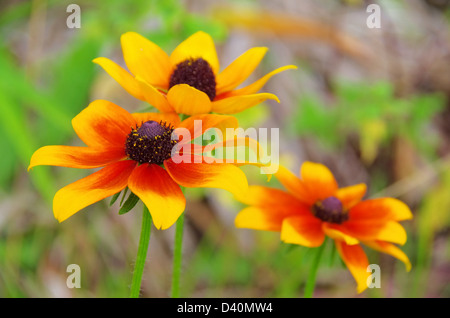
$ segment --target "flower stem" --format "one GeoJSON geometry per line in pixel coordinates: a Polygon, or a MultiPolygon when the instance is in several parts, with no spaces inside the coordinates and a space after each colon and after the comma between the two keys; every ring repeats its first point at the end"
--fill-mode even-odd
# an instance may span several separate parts
{"type": "Polygon", "coordinates": [[[179,290],[181,270],[182,256],[182,246],[183,236],[184,218],[184,214],[185,213],[181,214],[176,223],[175,238],[174,249],[173,262],[172,285],[172,298],[179,298],[179,290]]]}
{"type": "Polygon", "coordinates": [[[304,297],[306,298],[310,298],[313,296],[316,280],[317,273],[320,262],[326,243],[327,238],[325,236],[325,239],[321,246],[317,249],[315,257],[311,268],[309,274],[306,284],[304,293],[304,297]]]}
{"type": "Polygon", "coordinates": [[[135,266],[132,279],[130,297],[133,298],[139,298],[141,284],[146,258],[150,237],[152,221],[151,216],[147,208],[144,203],[144,205],[142,221],[140,238],[135,266]]]}

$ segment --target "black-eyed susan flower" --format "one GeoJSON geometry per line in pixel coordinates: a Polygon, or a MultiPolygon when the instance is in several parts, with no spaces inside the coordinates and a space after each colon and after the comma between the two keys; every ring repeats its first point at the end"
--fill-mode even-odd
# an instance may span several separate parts
{"type": "Polygon", "coordinates": [[[322,164],[306,162],[301,167],[300,178],[281,166],[279,170],[275,175],[287,191],[261,186],[250,186],[245,194],[239,197],[240,201],[248,205],[236,216],[235,223],[237,227],[280,232],[281,240],[287,243],[296,244],[308,247],[318,247],[324,242],[325,236],[332,238],[343,261],[350,271],[357,283],[357,291],[362,293],[367,287],[367,279],[371,273],[367,271],[369,263],[366,255],[360,243],[379,251],[389,254],[404,262],[408,271],[412,268],[408,257],[395,244],[403,245],[407,239],[406,231],[398,222],[412,218],[412,213],[406,204],[394,198],[380,198],[361,201],[366,192],[366,184],[361,184],[340,188],[330,170],[322,164]]]}
{"type": "Polygon", "coordinates": [[[94,62],[98,64],[128,92],[135,97],[141,100],[146,101],[162,112],[173,112],[191,115],[213,112],[225,114],[236,113],[260,103],[268,99],[279,101],[274,94],[258,92],[272,76],[285,70],[295,68],[293,64],[275,69],[250,85],[240,88],[236,88],[249,77],[259,64],[267,51],[267,47],[253,47],[234,60],[231,64],[221,71],[215,45],[210,35],[199,30],[177,46],[170,55],[163,51],[159,46],[142,36],[134,32],[128,32],[122,35],[121,42],[124,59],[129,72],[111,60],[103,57],[95,58],[94,62]],[[192,101],[188,104],[182,102],[186,100],[192,101]]]}
{"type": "Polygon", "coordinates": [[[103,100],[96,100],[71,120],[74,130],[87,147],[67,146],[46,146],[39,149],[33,154],[28,169],[41,165],[46,165],[79,168],[103,168],[86,177],[64,187],[56,193],[53,202],[53,209],[56,219],[61,222],[87,206],[119,192],[127,187],[142,200],[149,210],[156,228],[167,229],[176,221],[185,208],[185,198],[180,187],[208,187],[225,189],[235,194],[246,191],[248,184],[244,173],[234,164],[216,162],[206,163],[202,154],[197,154],[197,147],[191,146],[189,138],[177,136],[177,130],[184,129],[189,132],[188,136],[194,137],[212,127],[219,129],[237,128],[237,120],[232,116],[208,114],[193,116],[181,121],[176,113],[163,114],[159,113],[130,113],[111,102],[103,100]],[[174,153],[189,152],[192,160],[174,163],[174,153]],[[179,147],[180,151],[173,151],[175,146],[179,147]],[[196,125],[197,120],[201,121],[201,126],[196,125]]]}

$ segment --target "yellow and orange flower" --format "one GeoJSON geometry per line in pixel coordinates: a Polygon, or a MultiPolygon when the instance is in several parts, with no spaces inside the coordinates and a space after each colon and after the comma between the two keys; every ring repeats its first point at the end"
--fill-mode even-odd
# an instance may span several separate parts
{"type": "Polygon", "coordinates": [[[56,219],[61,222],[87,206],[119,192],[127,187],[144,202],[150,211],[155,227],[159,229],[166,229],[174,223],[185,209],[185,198],[180,186],[189,187],[208,187],[226,189],[234,194],[245,192],[248,186],[245,174],[234,164],[217,162],[207,163],[203,154],[198,154],[198,147],[184,136],[182,140],[176,137],[177,129],[185,128],[192,137],[199,136],[211,127],[218,129],[237,128],[238,121],[232,116],[208,114],[193,116],[181,121],[176,113],[130,113],[111,102],[99,100],[93,102],[72,120],[74,130],[87,147],[67,146],[46,146],[39,149],[33,154],[28,169],[41,165],[59,166],[77,168],[103,168],[88,176],[64,187],[56,193],[53,203],[53,209],[56,219]],[[179,147],[178,153],[186,151],[192,160],[175,163],[172,151],[175,144],[179,147]],[[194,124],[196,120],[201,120],[201,126],[194,124]],[[175,129],[175,138],[171,135],[175,129]]]}
{"type": "Polygon", "coordinates": [[[181,114],[192,115],[213,112],[225,114],[236,113],[260,103],[268,99],[279,101],[276,95],[268,93],[257,93],[272,76],[285,70],[296,68],[293,64],[278,68],[267,74],[250,85],[237,89],[252,73],[259,64],[267,51],[267,47],[255,47],[248,50],[236,59],[227,67],[220,72],[220,67],[215,45],[212,39],[207,33],[199,31],[180,43],[173,51],[170,56],[157,45],[144,37],[134,32],[127,32],[121,36],[121,43],[124,59],[127,67],[131,74],[116,63],[105,57],[95,58],[94,62],[100,65],[111,76],[129,93],[136,98],[147,102],[162,112],[175,112],[181,114]],[[185,99],[191,101],[189,104],[184,103],[185,99]]]}
{"type": "Polygon", "coordinates": [[[341,257],[353,276],[357,283],[357,291],[362,293],[367,287],[367,279],[371,273],[366,271],[369,263],[366,255],[360,243],[379,251],[389,254],[404,262],[408,271],[412,268],[408,257],[395,244],[403,245],[407,239],[406,230],[397,222],[412,218],[412,213],[406,204],[394,198],[380,198],[361,201],[366,192],[366,184],[360,184],[339,188],[333,175],[328,168],[321,164],[309,162],[305,162],[301,167],[300,178],[282,166],[275,175],[287,191],[261,186],[250,186],[245,194],[241,195],[237,199],[250,206],[245,208],[236,216],[235,223],[237,227],[280,232],[281,240],[287,243],[296,244],[308,247],[318,247],[324,242],[325,236],[332,238],[341,257]]]}

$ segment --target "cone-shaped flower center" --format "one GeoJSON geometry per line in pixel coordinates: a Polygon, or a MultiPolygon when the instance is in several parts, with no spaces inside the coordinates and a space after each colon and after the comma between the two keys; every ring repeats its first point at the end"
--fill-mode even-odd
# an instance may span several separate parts
{"type": "Polygon", "coordinates": [[[318,201],[312,206],[311,211],[315,216],[323,221],[333,223],[338,223],[338,224],[342,223],[348,219],[348,212],[344,210],[341,202],[337,197],[331,196],[323,200],[318,201]]]}
{"type": "Polygon", "coordinates": [[[127,157],[140,163],[147,163],[162,164],[165,160],[170,158],[172,149],[178,141],[176,138],[172,138],[173,126],[165,122],[147,121],[139,127],[133,128],[128,136],[125,146],[127,157]]]}
{"type": "Polygon", "coordinates": [[[169,87],[170,88],[175,85],[180,84],[187,84],[207,94],[211,101],[215,98],[216,94],[216,82],[214,73],[211,67],[208,62],[201,58],[194,59],[190,58],[176,65],[175,69],[170,78],[169,87]]]}

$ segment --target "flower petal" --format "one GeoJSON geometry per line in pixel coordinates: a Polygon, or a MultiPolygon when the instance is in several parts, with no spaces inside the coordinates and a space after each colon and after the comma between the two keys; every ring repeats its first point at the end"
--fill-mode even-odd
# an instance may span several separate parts
{"type": "Polygon", "coordinates": [[[376,250],[390,255],[402,261],[405,265],[408,272],[411,270],[411,263],[407,255],[401,250],[396,246],[387,242],[379,241],[364,241],[363,243],[371,248],[376,250]]]}
{"type": "Polygon", "coordinates": [[[377,240],[390,242],[398,244],[403,245],[406,243],[407,239],[407,234],[404,228],[398,222],[392,221],[388,221],[386,225],[382,227],[380,231],[376,234],[375,239],[377,240]]]}
{"type": "MultiPolygon", "coordinates": [[[[289,65],[287,66],[281,67],[267,74],[253,83],[249,85],[231,92],[230,96],[237,96],[253,94],[257,93],[267,82],[271,77],[283,71],[290,69],[297,69],[297,67],[293,65],[289,65]]],[[[218,97],[221,98],[220,94],[218,97]]],[[[227,93],[224,94],[227,95],[227,93]]]]}
{"type": "Polygon", "coordinates": [[[392,221],[374,220],[371,222],[370,220],[366,222],[362,221],[354,221],[350,220],[345,222],[341,226],[342,230],[347,234],[356,238],[362,241],[366,241],[379,240],[386,241],[403,245],[407,239],[407,235],[405,230],[398,222],[392,221]]]}
{"type": "Polygon", "coordinates": [[[114,148],[123,147],[127,137],[130,132],[131,127],[135,126],[135,122],[132,116],[127,111],[111,102],[103,100],[97,100],[92,102],[89,106],[80,112],[72,121],[73,128],[82,141],[87,145],[94,148],[103,148],[110,147],[114,148]]]}
{"type": "Polygon", "coordinates": [[[306,188],[311,203],[321,200],[334,195],[338,189],[337,183],[333,175],[329,169],[325,166],[319,163],[306,162],[302,164],[300,174],[303,182],[306,188]]]}
{"type": "Polygon", "coordinates": [[[185,209],[186,200],[179,186],[174,182],[163,168],[155,164],[144,164],[137,167],[130,176],[128,186],[130,190],[140,198],[150,211],[154,224],[157,229],[166,229],[173,225],[185,209]]]}
{"type": "Polygon", "coordinates": [[[266,53],[268,49],[265,47],[256,47],[248,50],[236,59],[227,67],[223,71],[217,75],[216,80],[216,95],[219,95],[225,92],[230,91],[246,80],[259,64],[266,53]]]}
{"type": "Polygon", "coordinates": [[[131,95],[140,100],[144,100],[144,97],[138,84],[133,76],[120,66],[114,62],[109,59],[102,57],[100,57],[93,60],[93,62],[99,65],[131,95]]]}
{"type": "Polygon", "coordinates": [[[180,121],[178,114],[174,113],[158,113],[151,112],[147,113],[132,113],[132,115],[138,125],[140,125],[148,121],[165,122],[170,125],[176,127],[179,125],[180,121]]]}
{"type": "Polygon", "coordinates": [[[267,93],[258,93],[260,94],[244,95],[234,96],[217,100],[217,97],[212,103],[212,111],[214,112],[226,114],[232,114],[237,113],[254,106],[268,99],[274,100],[280,102],[277,96],[273,94],[267,93]]]}
{"type": "Polygon", "coordinates": [[[351,208],[361,201],[367,190],[367,186],[365,184],[361,183],[362,184],[359,184],[338,189],[335,195],[341,202],[343,206],[346,210],[351,208]]]}
{"type": "Polygon", "coordinates": [[[235,198],[244,204],[261,207],[274,206],[290,206],[293,208],[299,206],[303,206],[307,213],[310,213],[307,206],[303,205],[300,201],[289,193],[279,189],[262,186],[252,185],[254,186],[249,186],[247,191],[235,198]]]}
{"type": "Polygon", "coordinates": [[[46,146],[41,148],[40,148],[32,155],[28,169],[29,170],[35,166],[42,165],[46,165],[66,167],[77,168],[94,168],[101,167],[120,160],[126,157],[123,147],[117,148],[110,148],[103,150],[96,149],[88,147],[56,146],[46,146]]]}
{"type": "Polygon", "coordinates": [[[176,113],[189,115],[206,114],[211,111],[211,102],[208,96],[203,92],[187,84],[179,84],[170,88],[167,94],[167,100],[170,106],[174,109],[176,113]]]}
{"type": "Polygon", "coordinates": [[[174,50],[170,56],[170,61],[173,67],[182,62],[190,58],[202,58],[208,62],[213,70],[214,74],[218,74],[220,66],[214,42],[210,35],[202,31],[199,31],[192,35],[177,46],[174,50]]]}
{"type": "Polygon", "coordinates": [[[60,223],[82,209],[92,204],[123,190],[127,186],[129,177],[136,165],[135,161],[125,160],[111,164],[96,172],[86,177],[66,186],[58,191],[55,195],[53,203],[54,216],[60,223]]]}
{"type": "Polygon", "coordinates": [[[361,240],[371,241],[376,240],[388,241],[393,243],[402,244],[406,242],[407,236],[404,228],[396,221],[407,219],[412,217],[411,211],[405,204],[398,200],[390,198],[382,198],[362,201],[349,210],[349,220],[345,222],[342,226],[348,234],[356,237],[361,240]]]}
{"type": "Polygon", "coordinates": [[[278,170],[275,174],[276,177],[284,187],[287,190],[301,201],[308,204],[312,205],[315,201],[311,201],[306,190],[305,186],[301,180],[296,175],[286,168],[284,166],[280,165],[278,170]]]}
{"type": "Polygon", "coordinates": [[[204,114],[198,115],[191,116],[186,119],[180,123],[179,128],[184,128],[188,130],[192,139],[198,138],[207,130],[211,128],[215,128],[220,130],[224,136],[226,134],[227,128],[232,129],[233,133],[237,127],[238,128],[239,124],[237,119],[233,116],[222,115],[212,114],[204,114]]]}
{"type": "Polygon", "coordinates": [[[354,245],[359,244],[359,241],[355,238],[350,235],[345,234],[339,227],[338,225],[328,223],[324,222],[322,225],[322,228],[325,234],[335,240],[341,240],[345,242],[346,244],[350,245],[354,245]]]}
{"type": "Polygon", "coordinates": [[[224,189],[236,195],[247,190],[248,186],[247,179],[244,173],[238,168],[232,164],[212,163],[203,163],[201,156],[192,156],[193,161],[176,163],[171,159],[164,161],[164,165],[173,180],[182,186],[187,187],[203,187],[224,189]]]}
{"type": "Polygon", "coordinates": [[[271,206],[270,208],[266,207],[259,206],[257,207],[253,206],[245,208],[237,214],[235,221],[235,226],[238,228],[245,228],[257,230],[272,231],[281,231],[283,221],[286,217],[290,217],[296,212],[286,205],[284,206],[271,206]]]}
{"type": "Polygon", "coordinates": [[[408,206],[400,200],[392,198],[378,198],[376,199],[366,200],[359,203],[353,208],[351,210],[350,214],[351,218],[355,220],[371,218],[386,219],[397,221],[407,220],[412,218],[413,216],[408,206]]]}
{"type": "Polygon", "coordinates": [[[165,95],[159,91],[153,86],[149,84],[143,79],[137,75],[136,80],[140,88],[141,92],[143,96],[143,100],[145,101],[160,111],[169,113],[174,111],[173,107],[169,103],[165,95]]]}
{"type": "Polygon", "coordinates": [[[318,219],[312,216],[304,215],[300,216],[294,216],[284,219],[281,230],[281,240],[285,242],[285,243],[296,244],[308,247],[318,247],[323,243],[325,236],[324,232],[322,230],[321,224],[322,222],[318,219]]]}
{"type": "Polygon", "coordinates": [[[347,245],[344,241],[336,240],[335,243],[338,251],[343,261],[346,265],[349,270],[357,283],[357,292],[360,293],[364,291],[368,287],[367,280],[372,273],[366,271],[369,264],[367,257],[364,251],[360,245],[347,245]]]}
{"type": "Polygon", "coordinates": [[[124,59],[127,66],[131,73],[144,79],[150,85],[163,89],[167,89],[169,84],[169,80],[172,70],[169,57],[159,46],[137,33],[133,32],[127,32],[121,36],[121,42],[124,59]]]}

